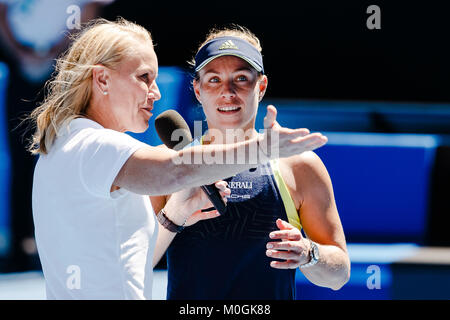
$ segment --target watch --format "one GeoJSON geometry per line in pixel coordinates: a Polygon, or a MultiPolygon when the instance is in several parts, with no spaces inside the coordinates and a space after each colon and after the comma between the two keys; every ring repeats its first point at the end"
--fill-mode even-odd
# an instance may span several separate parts
{"type": "Polygon", "coordinates": [[[316,243],[311,240],[309,240],[310,242],[310,252],[309,250],[310,261],[307,263],[300,266],[300,268],[303,268],[312,266],[316,264],[318,264],[317,263],[319,259],[319,249],[316,243]]]}
{"type": "Polygon", "coordinates": [[[181,226],[177,225],[174,223],[167,217],[163,207],[163,209],[160,210],[157,215],[156,215],[159,222],[162,226],[171,232],[178,233],[180,233],[184,228],[184,224],[181,226]]]}

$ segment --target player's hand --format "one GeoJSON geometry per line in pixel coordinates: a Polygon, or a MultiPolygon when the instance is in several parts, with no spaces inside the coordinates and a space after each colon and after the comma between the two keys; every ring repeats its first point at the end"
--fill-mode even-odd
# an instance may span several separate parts
{"type": "Polygon", "coordinates": [[[309,253],[311,248],[309,241],[302,236],[300,230],[283,220],[277,219],[276,224],[279,230],[271,232],[269,236],[271,239],[280,241],[272,241],[267,243],[266,248],[266,255],[271,258],[277,258],[285,261],[271,261],[270,266],[277,269],[294,269],[309,262],[310,258],[309,253]]]}
{"type": "MultiPolygon", "coordinates": [[[[183,221],[186,221],[184,225],[189,226],[194,224],[198,221],[217,217],[220,215],[211,202],[203,190],[199,187],[195,187],[182,190],[172,194],[168,202],[175,202],[178,204],[171,203],[170,206],[174,208],[178,207],[177,213],[173,212],[173,214],[181,215],[183,221]],[[207,208],[213,208],[212,210],[206,211],[201,211],[207,208]]],[[[226,204],[226,196],[230,195],[231,192],[226,181],[220,180],[215,185],[226,204]]]]}
{"type": "Polygon", "coordinates": [[[289,157],[307,151],[312,151],[324,145],[328,141],[327,137],[319,133],[311,133],[307,128],[292,129],[283,127],[276,121],[277,111],[273,105],[269,105],[264,120],[264,134],[259,137],[259,143],[260,149],[268,159],[289,157]]]}

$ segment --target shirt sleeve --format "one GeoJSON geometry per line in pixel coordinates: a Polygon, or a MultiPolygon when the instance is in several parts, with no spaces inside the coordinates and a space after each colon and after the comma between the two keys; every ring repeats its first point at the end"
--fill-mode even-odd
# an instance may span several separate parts
{"type": "Polygon", "coordinates": [[[80,150],[80,168],[79,166],[81,180],[88,192],[95,196],[106,198],[111,198],[111,187],[117,175],[124,164],[135,151],[147,145],[126,134],[112,130],[105,129],[99,130],[90,130],[89,134],[84,137],[80,150]]]}

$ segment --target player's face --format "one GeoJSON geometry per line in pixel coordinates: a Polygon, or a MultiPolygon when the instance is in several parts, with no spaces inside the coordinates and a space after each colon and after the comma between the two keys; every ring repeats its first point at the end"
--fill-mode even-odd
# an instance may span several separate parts
{"type": "Polygon", "coordinates": [[[109,86],[110,112],[119,131],[144,132],[148,127],[148,121],[152,115],[153,103],[161,97],[156,81],[158,70],[158,65],[157,58],[151,43],[136,43],[133,56],[125,58],[117,70],[110,70],[110,77],[111,75],[109,86]]]}
{"type": "Polygon", "coordinates": [[[202,105],[206,116],[209,128],[224,129],[242,129],[246,130],[254,128],[258,104],[265,92],[267,85],[267,76],[262,76],[243,59],[233,56],[223,56],[213,60],[199,71],[199,79],[194,81],[194,90],[197,98],[202,105]]]}

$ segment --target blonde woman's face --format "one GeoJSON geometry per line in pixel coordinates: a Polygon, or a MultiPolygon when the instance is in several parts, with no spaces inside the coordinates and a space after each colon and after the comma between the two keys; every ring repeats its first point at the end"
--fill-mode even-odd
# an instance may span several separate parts
{"type": "Polygon", "coordinates": [[[161,97],[156,81],[158,73],[158,63],[156,54],[151,43],[140,43],[136,41],[134,46],[135,54],[123,60],[120,64],[118,69],[111,71],[110,83],[108,85],[108,93],[110,101],[110,106],[118,131],[144,132],[148,127],[148,122],[151,116],[154,102],[160,99],[161,97]]]}
{"type": "Polygon", "coordinates": [[[234,56],[223,56],[213,60],[204,67],[199,73],[200,77],[198,81],[194,81],[194,90],[197,98],[202,105],[206,116],[209,128],[224,129],[235,129],[240,128],[246,130],[254,128],[258,104],[264,94],[267,84],[267,80],[266,76],[260,77],[255,69],[242,59],[234,56]]]}

